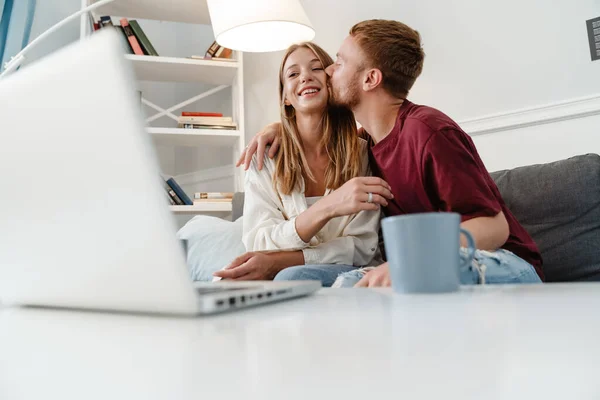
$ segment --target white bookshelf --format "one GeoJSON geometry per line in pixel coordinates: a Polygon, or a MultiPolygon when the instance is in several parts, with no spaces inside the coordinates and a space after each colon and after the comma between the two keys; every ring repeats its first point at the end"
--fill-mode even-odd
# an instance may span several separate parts
{"type": "Polygon", "coordinates": [[[197,204],[190,206],[184,205],[170,206],[171,211],[176,214],[190,214],[207,213],[211,213],[228,214],[232,212],[232,204],[228,202],[216,202],[212,203],[208,202],[207,203],[197,204]]]}
{"type": "MultiPolygon", "coordinates": [[[[137,79],[141,81],[164,82],[202,83],[218,86],[168,109],[164,109],[143,99],[145,105],[155,109],[159,113],[147,119],[148,123],[163,116],[175,119],[179,109],[229,86],[232,88],[232,116],[238,128],[237,130],[185,129],[170,127],[150,127],[146,129],[156,145],[183,146],[209,146],[232,147],[232,167],[245,145],[244,120],[243,54],[235,51],[231,61],[219,61],[185,58],[132,55],[126,54],[125,58],[131,63],[137,79]]],[[[107,15],[132,19],[143,19],[198,24],[211,24],[206,0],[117,0],[93,11],[96,16],[107,15]]],[[[231,203],[208,203],[194,206],[171,206],[171,211],[176,214],[227,214],[231,212],[231,203]]],[[[243,191],[243,169],[236,168],[232,191],[243,191]]],[[[83,15],[81,19],[81,36],[86,36],[89,23],[88,15],[83,15]]],[[[81,0],[82,8],[100,0],[81,0]]],[[[202,56],[206,49],[199,49],[193,55],[202,56]]]]}
{"type": "MultiPolygon", "coordinates": [[[[207,6],[206,0],[117,0],[97,9],[96,15],[111,15],[130,18],[135,18],[166,21],[199,24],[210,24],[210,18],[207,6]]],[[[90,0],[89,5],[97,2],[100,0],[90,0]]]]}
{"type": "Polygon", "coordinates": [[[146,81],[167,82],[193,82],[208,83],[218,85],[232,85],[237,75],[238,69],[238,63],[236,60],[230,61],[222,61],[200,60],[184,58],[163,57],[132,55],[125,55],[126,59],[130,60],[133,66],[137,79],[146,81]]]}
{"type": "Polygon", "coordinates": [[[183,146],[234,146],[240,139],[241,132],[237,130],[226,130],[218,131],[207,129],[194,129],[172,128],[147,128],[147,130],[152,136],[154,140],[157,144],[183,146]]]}

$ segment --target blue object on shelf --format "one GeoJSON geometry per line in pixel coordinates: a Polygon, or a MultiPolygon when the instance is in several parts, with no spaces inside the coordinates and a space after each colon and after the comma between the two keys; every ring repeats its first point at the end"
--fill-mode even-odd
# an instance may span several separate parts
{"type": "Polygon", "coordinates": [[[173,190],[182,201],[187,205],[193,205],[193,202],[186,194],[173,178],[169,178],[166,182],[173,190]]]}

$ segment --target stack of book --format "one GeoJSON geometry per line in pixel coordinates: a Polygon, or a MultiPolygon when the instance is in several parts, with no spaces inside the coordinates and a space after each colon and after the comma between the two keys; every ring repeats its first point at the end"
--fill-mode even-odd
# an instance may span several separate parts
{"type": "Polygon", "coordinates": [[[163,179],[163,183],[170,205],[193,205],[192,201],[177,183],[173,177],[166,180],[163,179]]]}
{"type": "Polygon", "coordinates": [[[193,200],[186,194],[172,176],[166,180],[161,178],[169,204],[174,205],[183,205],[188,206],[211,203],[232,203],[234,193],[230,192],[198,192],[194,193],[193,200]]]}
{"type": "Polygon", "coordinates": [[[121,18],[119,24],[115,24],[110,16],[104,16],[100,17],[99,21],[96,21],[94,16],[90,16],[90,22],[92,25],[94,32],[103,29],[116,29],[123,40],[123,46],[126,52],[130,54],[141,55],[159,56],[157,52],[150,41],[145,34],[140,25],[136,20],[129,20],[126,18],[121,18]]]}
{"type": "Polygon", "coordinates": [[[200,112],[182,112],[180,117],[178,119],[178,128],[193,129],[210,129],[233,130],[237,129],[237,125],[233,121],[232,117],[224,117],[222,113],[200,112]]]}
{"type": "Polygon", "coordinates": [[[220,202],[232,203],[234,193],[229,192],[199,192],[194,193],[194,197],[193,204],[195,205],[200,204],[220,202]]]}

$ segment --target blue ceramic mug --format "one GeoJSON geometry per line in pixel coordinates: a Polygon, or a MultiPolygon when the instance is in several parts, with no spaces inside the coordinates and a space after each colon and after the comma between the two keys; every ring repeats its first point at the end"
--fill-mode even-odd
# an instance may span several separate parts
{"type": "Polygon", "coordinates": [[[460,286],[460,268],[471,264],[475,251],[474,241],[470,233],[460,227],[461,218],[458,213],[436,212],[432,213],[412,214],[383,218],[382,227],[386,253],[390,271],[393,290],[400,293],[439,293],[457,291],[460,286]],[[461,261],[459,249],[459,240],[461,232],[466,236],[468,244],[468,259],[461,261]]]}

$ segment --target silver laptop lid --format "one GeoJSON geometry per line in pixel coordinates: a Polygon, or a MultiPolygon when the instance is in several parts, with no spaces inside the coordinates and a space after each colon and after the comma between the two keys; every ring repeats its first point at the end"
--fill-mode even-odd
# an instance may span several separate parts
{"type": "Polygon", "coordinates": [[[185,266],[185,259],[175,236],[176,228],[166,205],[153,147],[149,135],[145,132],[140,111],[134,95],[134,76],[123,56],[118,37],[112,32],[101,32],[84,41],[69,46],[0,81],[0,171],[3,189],[0,198],[0,297],[1,301],[38,305],[160,312],[194,313],[197,307],[195,294],[185,266]]]}

